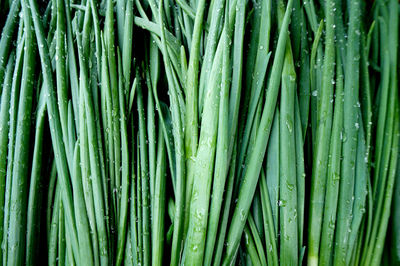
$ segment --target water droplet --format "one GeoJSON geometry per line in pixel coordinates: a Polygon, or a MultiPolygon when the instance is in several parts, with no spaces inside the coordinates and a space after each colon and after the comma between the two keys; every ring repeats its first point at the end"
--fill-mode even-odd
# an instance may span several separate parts
{"type": "Polygon", "coordinates": [[[318,95],[318,91],[316,90],[315,89],[312,93],[312,96],[316,97],[318,95]]]}
{"type": "Polygon", "coordinates": [[[333,175],[333,182],[336,183],[336,182],[340,181],[340,177],[339,173],[335,172],[333,175]]]}
{"type": "Polygon", "coordinates": [[[293,191],[294,187],[295,187],[294,184],[289,184],[286,180],[286,185],[289,191],[293,191]]]}
{"type": "Polygon", "coordinates": [[[278,202],[278,206],[283,207],[287,206],[286,205],[286,201],[284,200],[279,200],[278,202]]]}
{"type": "Polygon", "coordinates": [[[244,221],[246,217],[245,211],[242,209],[240,211],[240,217],[241,221],[244,221]]]}
{"type": "Polygon", "coordinates": [[[286,122],[285,122],[288,129],[289,133],[292,133],[293,128],[293,124],[292,121],[288,115],[286,122]]]}

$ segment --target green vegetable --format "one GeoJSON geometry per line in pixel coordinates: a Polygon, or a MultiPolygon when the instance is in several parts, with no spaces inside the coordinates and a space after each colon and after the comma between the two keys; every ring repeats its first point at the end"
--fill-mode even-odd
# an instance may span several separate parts
{"type": "Polygon", "coordinates": [[[393,265],[399,264],[399,167],[400,115],[398,81],[398,54],[399,3],[395,0],[357,1],[334,0],[251,0],[117,0],[76,2],[70,1],[0,0],[0,261],[5,265],[183,265],[393,265]]]}

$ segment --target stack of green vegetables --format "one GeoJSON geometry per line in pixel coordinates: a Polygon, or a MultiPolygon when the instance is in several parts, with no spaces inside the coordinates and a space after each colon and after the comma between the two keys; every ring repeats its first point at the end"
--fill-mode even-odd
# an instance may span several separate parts
{"type": "Polygon", "coordinates": [[[400,265],[400,175],[399,28],[400,4],[395,0],[100,0],[0,0],[0,265],[243,265],[400,265]]]}

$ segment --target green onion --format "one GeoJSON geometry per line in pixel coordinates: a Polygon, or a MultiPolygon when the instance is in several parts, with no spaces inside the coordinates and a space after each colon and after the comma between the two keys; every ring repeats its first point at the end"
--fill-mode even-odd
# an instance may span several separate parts
{"type": "Polygon", "coordinates": [[[377,265],[395,265],[400,261],[399,242],[399,169],[400,113],[398,87],[398,54],[399,3],[395,0],[357,1],[334,0],[282,0],[278,1],[260,0],[130,0],[73,2],[69,1],[0,0],[0,247],[0,260],[3,265],[165,265],[377,265]]]}

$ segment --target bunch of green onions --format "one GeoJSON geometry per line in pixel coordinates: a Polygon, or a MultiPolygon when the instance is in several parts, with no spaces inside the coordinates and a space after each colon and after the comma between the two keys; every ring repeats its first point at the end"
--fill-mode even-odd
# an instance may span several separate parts
{"type": "Polygon", "coordinates": [[[49,0],[0,0],[0,264],[5,265],[321,265],[400,265],[400,152],[399,27],[400,5],[397,0],[275,0],[49,0]]]}

